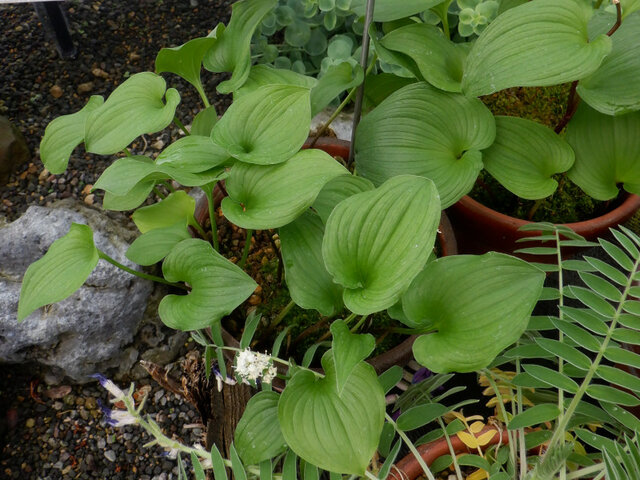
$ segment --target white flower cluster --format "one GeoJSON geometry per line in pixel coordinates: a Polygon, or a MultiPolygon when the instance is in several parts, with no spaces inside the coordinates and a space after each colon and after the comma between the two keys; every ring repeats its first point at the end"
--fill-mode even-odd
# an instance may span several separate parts
{"type": "Polygon", "coordinates": [[[258,352],[254,352],[247,348],[239,353],[236,358],[235,372],[245,383],[256,382],[260,377],[263,383],[271,383],[277,374],[277,369],[273,364],[269,355],[263,354],[258,352]]]}

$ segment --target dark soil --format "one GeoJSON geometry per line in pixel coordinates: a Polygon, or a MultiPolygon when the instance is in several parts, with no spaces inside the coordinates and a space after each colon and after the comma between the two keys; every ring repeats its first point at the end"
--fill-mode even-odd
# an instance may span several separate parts
{"type": "MultiPolygon", "coordinates": [[[[82,108],[91,95],[107,95],[129,75],[143,71],[153,71],[155,57],[160,48],[179,45],[192,38],[205,35],[219,22],[228,22],[231,0],[141,0],[83,1],[64,2],[78,55],[75,59],[61,60],[30,3],[0,5],[0,114],[8,117],[24,134],[33,158],[30,163],[18,167],[6,186],[0,186],[0,214],[10,221],[21,215],[29,205],[43,205],[67,197],[82,199],[89,204],[101,202],[100,194],[90,194],[90,187],[114,158],[86,154],[81,146],[75,150],[66,173],[56,176],[46,172],[38,157],[38,146],[48,122],[60,115],[72,113],[82,108]]],[[[149,439],[137,426],[114,429],[106,425],[96,401],[107,404],[108,394],[97,385],[46,387],[33,367],[0,365],[0,478],[41,479],[177,479],[176,461],[167,458],[160,448],[142,448],[149,439]]],[[[197,411],[180,398],[164,390],[147,377],[137,387],[148,385],[149,397],[145,411],[152,413],[165,432],[189,444],[203,441],[197,411]]],[[[168,85],[177,87],[183,97],[176,114],[187,126],[201,105],[193,88],[174,75],[164,74],[168,85]]],[[[178,135],[176,128],[170,127],[164,132],[145,137],[132,147],[136,151],[156,152],[178,135]]],[[[214,93],[221,76],[203,72],[203,80],[210,99],[222,113],[230,100],[214,93]]],[[[191,342],[182,348],[182,355],[194,347],[191,342]]]]}

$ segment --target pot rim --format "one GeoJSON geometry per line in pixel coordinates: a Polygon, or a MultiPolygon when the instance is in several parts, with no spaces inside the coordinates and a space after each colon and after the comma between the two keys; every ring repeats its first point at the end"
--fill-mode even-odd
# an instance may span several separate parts
{"type": "MultiPolygon", "coordinates": [[[[605,229],[610,225],[616,225],[622,223],[628,219],[634,212],[640,208],[640,196],[633,194],[627,194],[625,200],[617,207],[603,215],[590,219],[577,222],[559,224],[570,228],[579,234],[596,229],[605,229]]],[[[475,200],[466,194],[456,204],[457,207],[465,209],[472,213],[482,216],[491,217],[498,223],[516,228],[516,229],[534,222],[513,217],[492,209],[475,200]]]]}
{"type": "MultiPolygon", "coordinates": [[[[421,467],[413,453],[409,453],[398,462],[394,464],[386,480],[413,480],[419,477],[423,472],[421,467]]],[[[442,456],[450,453],[449,446],[446,438],[442,437],[417,447],[417,451],[428,466],[431,466],[435,460],[442,456]]],[[[486,447],[495,445],[500,442],[505,445],[509,443],[508,430],[486,425],[482,430],[474,435],[477,437],[487,432],[492,430],[498,433],[489,442],[486,447]]],[[[447,438],[456,454],[465,453],[471,453],[475,451],[466,445],[456,435],[452,435],[447,438]]]]}

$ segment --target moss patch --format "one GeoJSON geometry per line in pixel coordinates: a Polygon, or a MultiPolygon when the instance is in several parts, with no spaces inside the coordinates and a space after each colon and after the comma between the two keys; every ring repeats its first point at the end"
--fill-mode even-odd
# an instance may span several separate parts
{"type": "Polygon", "coordinates": [[[480,98],[491,111],[495,115],[515,116],[538,122],[553,129],[560,121],[564,115],[570,89],[570,83],[556,86],[546,87],[516,87],[503,90],[480,98]]]}
{"type": "Polygon", "coordinates": [[[597,217],[606,213],[621,204],[621,198],[608,201],[597,201],[587,195],[564,175],[560,174],[554,177],[560,185],[554,194],[544,199],[536,201],[525,200],[513,194],[500,185],[488,172],[482,171],[473,189],[470,193],[470,196],[487,207],[513,217],[536,222],[541,221],[556,223],[573,223],[597,217]]]}
{"type": "MultiPolygon", "coordinates": [[[[593,200],[563,174],[559,174],[554,177],[559,185],[554,194],[542,200],[532,201],[521,199],[504,188],[485,171],[481,171],[475,186],[470,193],[471,197],[488,207],[510,216],[531,221],[546,221],[556,223],[571,223],[585,220],[602,215],[619,205],[621,200],[615,200],[604,202],[593,200]]],[[[553,129],[563,118],[570,91],[570,84],[547,87],[516,87],[505,90],[480,98],[495,115],[515,116],[535,121],[553,129]]]]}

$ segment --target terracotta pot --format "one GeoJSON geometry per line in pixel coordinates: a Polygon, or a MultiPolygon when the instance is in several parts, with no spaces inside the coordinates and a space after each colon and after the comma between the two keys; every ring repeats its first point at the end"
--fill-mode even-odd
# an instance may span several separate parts
{"type": "MultiPolygon", "coordinates": [[[[419,477],[423,472],[421,467],[414,455],[410,453],[393,466],[386,480],[413,480],[419,477]]],[[[450,453],[445,437],[439,439],[417,447],[418,452],[427,465],[431,466],[435,460],[442,456],[450,453]]],[[[498,432],[490,441],[487,446],[496,445],[500,440],[502,444],[508,444],[509,440],[507,430],[500,431],[494,427],[486,427],[475,436],[478,436],[490,430],[498,432]]],[[[464,453],[474,453],[475,451],[466,446],[456,435],[449,437],[449,439],[456,455],[464,453]]]]}
{"type": "MultiPolygon", "coordinates": [[[[412,346],[417,336],[410,336],[400,344],[384,353],[368,360],[379,374],[394,365],[405,365],[412,357],[412,346]]],[[[437,238],[442,256],[454,255],[458,253],[456,239],[451,224],[443,210],[437,238]]],[[[349,142],[334,138],[324,137],[319,139],[314,148],[320,149],[335,157],[347,158],[349,153],[349,142]]],[[[197,221],[202,224],[209,217],[207,200],[205,195],[197,202],[195,216],[197,221]]],[[[225,344],[236,347],[240,345],[231,334],[223,330],[225,344]]],[[[214,204],[217,209],[225,195],[221,189],[217,188],[214,192],[214,204]]],[[[230,352],[225,351],[225,354],[234,355],[230,352]]],[[[308,141],[303,148],[307,148],[308,141]]]]}
{"type": "MultiPolygon", "coordinates": [[[[517,239],[541,234],[534,231],[522,232],[517,229],[531,222],[502,214],[483,205],[468,196],[464,196],[460,201],[453,205],[447,210],[457,241],[459,253],[478,254],[494,251],[512,254],[517,249],[542,245],[535,242],[514,243],[517,239]]],[[[640,196],[630,194],[620,206],[602,216],[586,221],[564,224],[588,240],[594,241],[599,237],[605,236],[610,228],[627,221],[640,206],[640,196]]],[[[536,256],[516,254],[515,255],[530,261],[550,263],[555,263],[555,256],[536,256]]],[[[576,248],[562,248],[563,257],[570,257],[576,253],[576,248]]]]}

